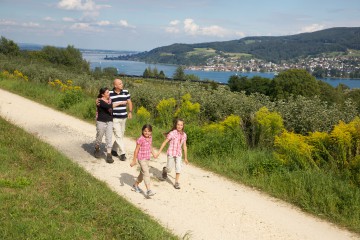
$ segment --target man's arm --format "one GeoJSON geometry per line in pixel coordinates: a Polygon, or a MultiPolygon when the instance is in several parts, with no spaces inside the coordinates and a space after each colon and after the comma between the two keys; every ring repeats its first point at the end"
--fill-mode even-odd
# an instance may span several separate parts
{"type": "Polygon", "coordinates": [[[128,108],[128,118],[131,119],[132,117],[133,105],[131,99],[129,99],[127,100],[128,108]]]}

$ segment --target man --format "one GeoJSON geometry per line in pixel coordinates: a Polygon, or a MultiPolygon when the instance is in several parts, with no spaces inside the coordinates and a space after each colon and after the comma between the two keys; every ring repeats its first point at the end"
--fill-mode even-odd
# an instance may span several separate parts
{"type": "Polygon", "coordinates": [[[124,138],[125,126],[127,118],[132,119],[132,113],[133,107],[129,91],[124,89],[123,88],[123,82],[119,79],[115,79],[113,83],[114,88],[110,92],[110,98],[113,104],[120,101],[124,102],[124,104],[117,107],[113,108],[113,130],[115,138],[112,148],[111,154],[114,156],[119,156],[121,161],[126,161],[124,138]],[[129,111],[127,113],[127,107],[129,111]]]}

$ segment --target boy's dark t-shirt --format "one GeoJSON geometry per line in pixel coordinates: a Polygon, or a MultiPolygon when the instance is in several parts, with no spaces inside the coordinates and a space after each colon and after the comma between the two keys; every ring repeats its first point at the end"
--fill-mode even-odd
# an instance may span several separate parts
{"type": "Polygon", "coordinates": [[[101,105],[97,106],[97,121],[106,122],[113,121],[112,110],[112,106],[111,102],[110,104],[104,101],[105,100],[100,100],[100,104],[101,105]]]}

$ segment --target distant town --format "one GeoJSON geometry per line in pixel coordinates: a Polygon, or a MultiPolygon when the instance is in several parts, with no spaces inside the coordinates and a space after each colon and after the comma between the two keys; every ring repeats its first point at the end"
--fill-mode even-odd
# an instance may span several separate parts
{"type": "Polygon", "coordinates": [[[348,56],[326,57],[312,57],[300,59],[292,61],[285,61],[279,64],[256,59],[243,60],[236,57],[231,57],[218,55],[208,59],[205,66],[190,66],[185,69],[192,70],[215,71],[253,72],[271,72],[278,73],[290,69],[305,69],[316,77],[323,78],[329,78],[333,77],[342,78],[360,78],[360,57],[348,56]]]}

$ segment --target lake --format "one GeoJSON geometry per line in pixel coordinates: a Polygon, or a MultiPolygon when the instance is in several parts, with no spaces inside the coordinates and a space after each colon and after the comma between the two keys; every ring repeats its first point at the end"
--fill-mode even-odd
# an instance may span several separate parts
{"type": "MultiPolygon", "coordinates": [[[[159,72],[162,70],[166,76],[171,78],[176,70],[177,66],[173,65],[159,64],[149,64],[142,62],[129,61],[117,60],[104,60],[104,56],[118,56],[119,54],[114,53],[114,55],[112,54],[94,51],[88,51],[86,52],[82,52],[83,58],[90,62],[91,69],[95,69],[97,67],[105,68],[108,67],[113,67],[117,68],[119,74],[132,75],[142,76],[144,71],[148,67],[157,68],[159,72]]],[[[185,74],[193,74],[197,76],[202,80],[213,80],[217,82],[223,83],[227,83],[230,76],[237,75],[242,76],[246,76],[250,78],[254,76],[258,76],[272,79],[274,77],[274,73],[266,72],[267,73],[255,72],[223,72],[211,71],[189,70],[185,70],[185,74]]],[[[331,78],[327,78],[325,79],[318,79],[328,83],[334,87],[340,84],[344,84],[351,88],[360,88],[360,80],[349,79],[331,78]]]]}

